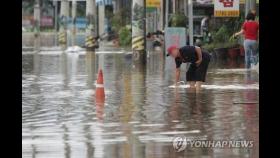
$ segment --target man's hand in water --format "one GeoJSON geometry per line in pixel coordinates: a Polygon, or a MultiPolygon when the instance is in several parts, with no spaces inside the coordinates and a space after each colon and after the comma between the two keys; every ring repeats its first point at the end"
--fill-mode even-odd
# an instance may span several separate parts
{"type": "Polygon", "coordinates": [[[180,75],[180,68],[176,68],[175,83],[176,81],[175,85],[177,86],[178,81],[179,83],[180,75]]]}

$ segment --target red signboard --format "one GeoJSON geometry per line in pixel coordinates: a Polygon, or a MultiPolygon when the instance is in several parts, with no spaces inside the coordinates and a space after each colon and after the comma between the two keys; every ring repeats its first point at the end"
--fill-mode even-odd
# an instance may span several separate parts
{"type": "Polygon", "coordinates": [[[223,6],[226,7],[233,7],[233,1],[235,0],[219,0],[219,2],[223,3],[223,6]]]}

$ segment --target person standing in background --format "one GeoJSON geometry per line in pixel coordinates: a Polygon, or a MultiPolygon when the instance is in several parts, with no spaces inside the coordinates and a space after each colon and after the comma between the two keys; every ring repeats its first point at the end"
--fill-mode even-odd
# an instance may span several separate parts
{"type": "Polygon", "coordinates": [[[259,29],[259,23],[255,21],[255,17],[254,13],[250,12],[251,13],[248,13],[246,17],[246,21],[243,24],[241,31],[238,32],[233,35],[234,37],[244,34],[245,40],[244,40],[245,58],[245,65],[247,69],[251,68],[253,64],[256,64],[256,57],[258,45],[257,43],[258,39],[259,29]]]}
{"type": "Polygon", "coordinates": [[[209,16],[205,16],[201,21],[201,30],[200,28],[201,32],[201,36],[202,35],[206,34],[207,35],[209,31],[209,23],[210,17],[209,16]]]}

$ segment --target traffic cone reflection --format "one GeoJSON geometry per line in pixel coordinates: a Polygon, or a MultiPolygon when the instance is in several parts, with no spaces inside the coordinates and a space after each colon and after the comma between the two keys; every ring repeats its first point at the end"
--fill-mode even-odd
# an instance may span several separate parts
{"type": "Polygon", "coordinates": [[[96,116],[98,121],[102,122],[103,121],[104,109],[104,103],[96,103],[96,116]]]}

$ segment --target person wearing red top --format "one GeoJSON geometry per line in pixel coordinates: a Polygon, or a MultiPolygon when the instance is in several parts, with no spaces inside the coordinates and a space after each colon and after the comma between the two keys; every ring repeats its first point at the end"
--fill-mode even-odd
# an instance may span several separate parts
{"type": "Polygon", "coordinates": [[[245,40],[244,40],[245,58],[245,62],[246,68],[251,68],[252,63],[253,64],[256,64],[257,45],[259,30],[259,26],[258,22],[255,21],[255,15],[251,12],[247,14],[246,19],[246,20],[243,25],[241,31],[234,34],[234,37],[239,35],[244,34],[245,40]]]}

